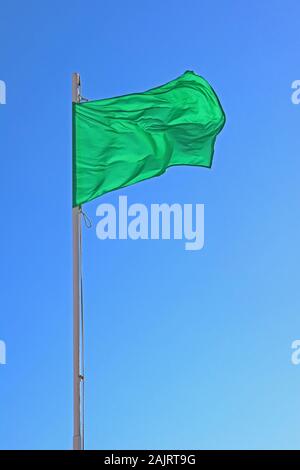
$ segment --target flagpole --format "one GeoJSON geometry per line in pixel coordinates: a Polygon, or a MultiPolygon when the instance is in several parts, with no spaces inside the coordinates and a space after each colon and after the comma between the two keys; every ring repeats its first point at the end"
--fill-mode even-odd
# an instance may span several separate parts
{"type": "MultiPolygon", "coordinates": [[[[81,263],[80,242],[81,228],[80,205],[72,208],[73,241],[73,421],[73,450],[82,450],[83,446],[81,428],[81,382],[82,378],[80,374],[80,306],[81,302],[80,295],[80,269],[81,263]]],[[[72,103],[78,103],[80,99],[80,77],[78,73],[73,73],[72,78],[72,103]]]]}

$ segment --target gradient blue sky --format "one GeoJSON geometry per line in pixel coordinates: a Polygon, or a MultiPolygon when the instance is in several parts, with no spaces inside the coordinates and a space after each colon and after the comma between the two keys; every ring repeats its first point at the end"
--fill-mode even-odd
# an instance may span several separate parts
{"type": "Polygon", "coordinates": [[[205,248],[198,252],[184,251],[182,241],[99,241],[95,234],[95,210],[101,199],[84,206],[94,223],[94,228],[84,231],[84,254],[86,321],[86,448],[101,449],[300,448],[299,412],[300,366],[291,366],[291,341],[300,338],[299,249],[300,231],[299,137],[300,107],[291,104],[291,82],[299,77],[299,1],[288,0],[158,1],[12,1],[0,3],[0,79],[7,83],[7,104],[0,107],[1,281],[0,338],[7,343],[7,366],[0,366],[0,449],[39,449],[72,448],[72,358],[71,177],[71,72],[81,72],[84,96],[96,99],[148,89],[171,80],[189,68],[204,76],[217,91],[227,116],[227,123],[218,141],[212,170],[185,167],[170,169],[165,175],[102,197],[102,202],[116,203],[119,195],[127,195],[129,202],[205,203],[205,248]]]}

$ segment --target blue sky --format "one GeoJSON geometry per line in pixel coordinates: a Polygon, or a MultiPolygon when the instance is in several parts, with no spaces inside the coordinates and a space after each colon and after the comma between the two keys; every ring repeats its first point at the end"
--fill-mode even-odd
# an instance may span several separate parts
{"type": "Polygon", "coordinates": [[[71,72],[81,73],[84,95],[92,100],[143,90],[165,83],[189,69],[203,75],[217,91],[228,120],[217,142],[213,170],[186,167],[169,169],[165,175],[110,194],[84,207],[95,225],[83,231],[86,328],[86,447],[92,449],[227,449],[300,448],[299,416],[300,368],[291,364],[291,342],[300,338],[299,268],[300,264],[299,179],[299,137],[300,107],[291,103],[291,83],[299,77],[299,1],[277,1],[131,1],[18,1],[2,2],[0,16],[0,78],[7,84],[7,105],[0,106],[1,202],[1,293],[0,338],[7,344],[7,366],[0,365],[0,449],[63,449],[72,447],[72,299],[71,196],[71,72]],[[127,195],[129,203],[205,203],[205,248],[198,252],[184,251],[182,241],[100,241],[95,237],[96,207],[101,202],[117,203],[118,195],[127,195]]]}

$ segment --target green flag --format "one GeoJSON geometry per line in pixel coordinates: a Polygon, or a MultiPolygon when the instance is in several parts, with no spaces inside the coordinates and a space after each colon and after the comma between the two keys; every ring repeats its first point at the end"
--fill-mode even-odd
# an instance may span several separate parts
{"type": "Polygon", "coordinates": [[[179,165],[191,165],[211,167],[216,137],[224,125],[225,117],[222,107],[215,93],[207,81],[193,72],[187,71],[180,77],[166,84],[142,93],[136,93],[113,98],[73,104],[73,206],[80,205],[106,193],[164,173],[168,167],[179,165]]]}

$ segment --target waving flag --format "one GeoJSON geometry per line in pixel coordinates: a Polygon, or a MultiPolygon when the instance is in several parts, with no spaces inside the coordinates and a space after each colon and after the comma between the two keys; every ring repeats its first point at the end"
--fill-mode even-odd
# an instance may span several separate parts
{"type": "Polygon", "coordinates": [[[180,77],[166,84],[142,93],[136,93],[113,98],[79,103],[73,103],[73,207],[78,206],[110,191],[121,188],[164,173],[168,167],[179,165],[190,165],[211,167],[216,137],[225,124],[225,115],[217,96],[206,80],[193,72],[187,71],[180,77]]]}

